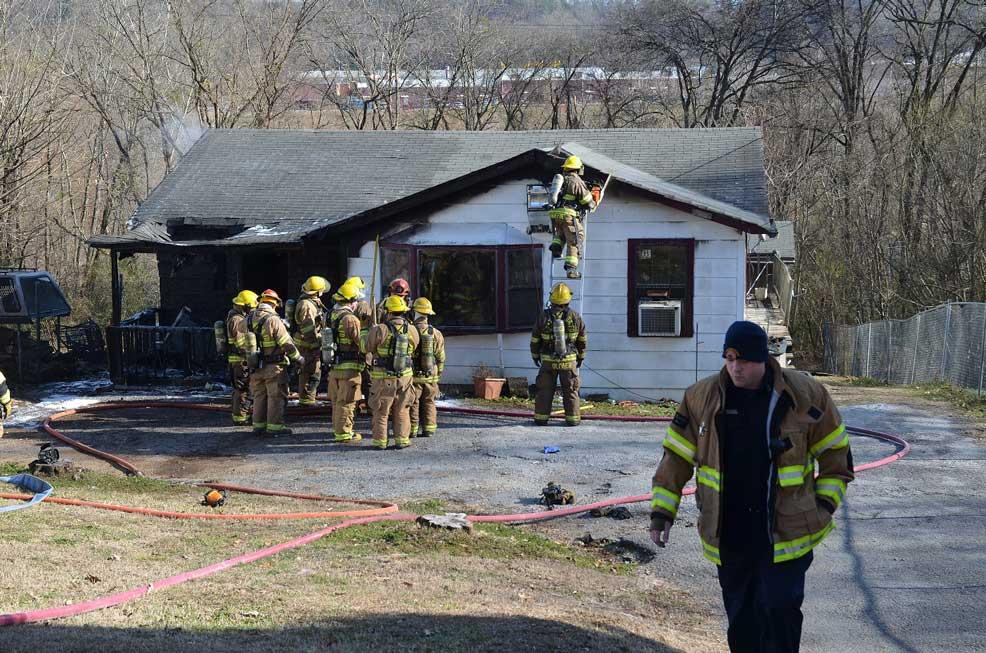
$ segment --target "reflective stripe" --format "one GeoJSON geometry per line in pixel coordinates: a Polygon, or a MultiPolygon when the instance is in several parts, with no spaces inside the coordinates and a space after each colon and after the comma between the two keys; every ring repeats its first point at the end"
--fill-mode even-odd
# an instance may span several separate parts
{"type": "Polygon", "coordinates": [[[788,487],[802,485],[805,479],[805,465],[797,465],[793,466],[778,467],[778,480],[781,487],[788,487]]]}
{"type": "Polygon", "coordinates": [[[288,344],[291,340],[290,336],[286,334],[282,334],[276,338],[276,342],[278,346],[282,346],[288,344]]]}
{"type": "Polygon", "coordinates": [[[565,256],[564,259],[564,263],[573,265],[577,265],[578,263],[578,257],[574,256],[565,256]]]}
{"type": "Polygon", "coordinates": [[[840,479],[832,477],[821,477],[816,480],[815,489],[816,495],[824,497],[830,500],[834,505],[837,510],[844,500],[846,489],[846,483],[840,479]]]}
{"type": "Polygon", "coordinates": [[[838,428],[811,447],[810,452],[816,458],[824,452],[830,449],[835,449],[847,447],[849,443],[848,433],[845,432],[845,424],[840,424],[838,428]]]}
{"type": "Polygon", "coordinates": [[[227,357],[229,364],[241,363],[245,360],[243,357],[235,354],[232,354],[227,357]]]}
{"type": "Polygon", "coordinates": [[[721,474],[716,470],[710,467],[702,465],[698,470],[696,477],[698,483],[709,487],[718,492],[721,492],[721,474]]]}
{"type": "Polygon", "coordinates": [[[703,549],[703,553],[706,558],[717,565],[722,565],[721,561],[720,550],[716,547],[702,540],[703,549]]]}
{"type": "Polygon", "coordinates": [[[278,424],[268,423],[266,426],[266,430],[274,432],[282,430],[286,427],[282,424],[278,424]]]}
{"type": "Polygon", "coordinates": [[[834,521],[829,523],[826,527],[817,533],[810,534],[794,540],[782,542],[778,542],[774,544],[774,562],[777,563],[796,559],[806,554],[816,546],[834,529],[835,525],[834,521]]]}
{"type": "Polygon", "coordinates": [[[673,520],[676,516],[680,502],[680,495],[674,493],[660,486],[656,486],[652,488],[652,495],[651,508],[656,509],[660,508],[666,511],[670,514],[673,520]]]}
{"type": "Polygon", "coordinates": [[[551,417],[550,416],[549,414],[539,414],[535,413],[534,415],[534,419],[537,420],[547,420],[551,417]]]}
{"type": "Polygon", "coordinates": [[[580,423],[580,416],[572,416],[566,415],[565,418],[566,422],[575,424],[580,423]]]}
{"type": "Polygon", "coordinates": [[[682,436],[677,433],[669,426],[667,429],[663,444],[664,447],[674,452],[694,466],[695,462],[694,456],[697,451],[697,447],[682,436]]]}

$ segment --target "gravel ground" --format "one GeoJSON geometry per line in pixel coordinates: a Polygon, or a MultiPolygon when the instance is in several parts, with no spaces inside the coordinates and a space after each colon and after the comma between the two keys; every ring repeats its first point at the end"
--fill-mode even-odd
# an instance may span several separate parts
{"type": "MultiPolygon", "coordinates": [[[[416,440],[407,450],[376,452],[365,441],[358,446],[328,443],[326,419],[294,420],[294,436],[266,441],[227,426],[224,414],[134,409],[83,417],[58,423],[68,435],[127,458],[149,474],[194,479],[211,478],[263,487],[398,500],[436,498],[478,510],[503,513],[540,510],[536,500],[547,481],[555,481],[574,491],[579,503],[649,492],[650,476],[660,455],[661,425],[586,421],[574,430],[556,424],[542,429],[512,419],[444,414],[437,437],[416,440]],[[548,444],[561,448],[558,454],[542,454],[548,444]]],[[[981,609],[986,601],[986,482],[986,448],[966,436],[970,423],[926,402],[911,402],[900,392],[900,402],[847,406],[842,410],[849,424],[899,433],[915,447],[909,457],[890,466],[860,474],[838,516],[839,528],[818,551],[808,578],[804,651],[981,651],[986,631],[981,609]]],[[[533,527],[563,540],[589,533],[595,539],[621,540],[627,556],[642,562],[641,571],[673,582],[715,608],[720,600],[713,567],[702,558],[694,528],[695,502],[685,499],[671,548],[658,551],[648,542],[645,504],[632,505],[633,520],[620,521],[582,517],[562,519],[533,527]]],[[[854,457],[859,463],[892,453],[892,446],[854,437],[854,457]]],[[[365,418],[356,429],[368,434],[365,418]]],[[[6,454],[7,441],[0,441],[0,454],[6,454]]],[[[37,440],[35,435],[22,433],[19,438],[37,440]]],[[[72,454],[86,465],[86,457],[72,454]]]]}

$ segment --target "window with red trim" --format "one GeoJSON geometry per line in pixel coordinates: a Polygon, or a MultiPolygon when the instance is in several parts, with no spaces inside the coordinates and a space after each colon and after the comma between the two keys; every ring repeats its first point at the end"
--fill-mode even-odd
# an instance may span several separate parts
{"type": "Polygon", "coordinates": [[[381,248],[381,270],[384,286],[397,276],[407,279],[411,287],[413,297],[426,297],[431,300],[436,314],[433,323],[448,334],[513,332],[531,329],[542,306],[542,271],[541,246],[425,246],[384,244],[381,248]]]}
{"type": "Polygon", "coordinates": [[[628,336],[633,337],[663,336],[668,337],[689,337],[693,336],[694,261],[695,241],[691,239],[629,239],[628,244],[628,336]],[[647,318],[654,315],[655,324],[639,324],[642,313],[647,318]],[[680,315],[675,318],[670,318],[671,311],[663,308],[680,306],[680,315]],[[668,326],[675,322],[679,327],[676,334],[668,326]],[[647,310],[654,306],[658,310],[647,310]]]}

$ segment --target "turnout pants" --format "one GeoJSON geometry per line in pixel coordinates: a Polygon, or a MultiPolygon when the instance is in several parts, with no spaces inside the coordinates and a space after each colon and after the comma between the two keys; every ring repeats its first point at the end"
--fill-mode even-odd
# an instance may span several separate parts
{"type": "Polygon", "coordinates": [[[802,557],[788,562],[773,563],[770,550],[760,555],[724,557],[724,564],[718,567],[718,575],[728,620],[727,638],[732,653],[795,653],[799,651],[803,618],[801,607],[804,597],[805,575],[813,559],[812,551],[802,557]]]}
{"type": "Polygon", "coordinates": [[[580,423],[579,396],[580,381],[577,369],[569,370],[553,370],[544,365],[540,369],[536,379],[535,411],[535,421],[546,422],[550,418],[553,397],[556,386],[556,381],[560,381],[566,422],[573,425],[580,423]]]}
{"type": "Polygon", "coordinates": [[[425,437],[432,436],[437,430],[437,415],[436,400],[439,394],[439,387],[437,383],[425,383],[413,382],[412,387],[413,395],[409,413],[410,421],[410,437],[421,436],[425,437]]]}
{"type": "Polygon", "coordinates": [[[357,399],[360,395],[362,373],[357,370],[333,370],[329,372],[328,387],[329,397],[332,403],[332,420],[334,437],[338,441],[346,441],[351,439],[353,434],[355,412],[357,399]]]}
{"type": "Polygon", "coordinates": [[[579,263],[580,252],[583,248],[584,236],[584,223],[581,217],[570,217],[552,219],[553,243],[559,245],[564,244],[566,248],[564,259],[564,268],[569,269],[574,269],[578,267],[579,263]]]}
{"type": "Polygon", "coordinates": [[[232,387],[231,400],[231,414],[232,422],[236,425],[246,425],[251,417],[251,400],[249,388],[249,371],[246,365],[240,362],[229,363],[232,387]]]}
{"type": "Polygon", "coordinates": [[[284,415],[288,391],[288,378],[284,366],[276,364],[269,364],[250,375],[250,389],[253,395],[254,402],[253,409],[253,427],[254,431],[265,430],[269,433],[274,434],[284,429],[284,415]]]}
{"type": "Polygon", "coordinates": [[[300,369],[298,373],[298,383],[299,405],[315,405],[317,389],[321,381],[321,359],[319,347],[311,349],[299,347],[299,350],[305,359],[305,364],[300,369]]]}
{"type": "Polygon", "coordinates": [[[412,377],[397,377],[373,378],[369,399],[369,403],[372,414],[371,419],[374,445],[381,448],[387,445],[388,423],[392,422],[394,438],[398,445],[410,443],[409,405],[412,399],[412,377]]]}

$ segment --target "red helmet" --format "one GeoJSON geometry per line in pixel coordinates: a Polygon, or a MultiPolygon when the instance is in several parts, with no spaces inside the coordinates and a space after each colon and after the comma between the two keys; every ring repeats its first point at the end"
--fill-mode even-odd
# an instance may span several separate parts
{"type": "Polygon", "coordinates": [[[398,278],[389,283],[389,289],[391,293],[405,297],[410,294],[410,288],[408,282],[402,278],[398,278]]]}
{"type": "Polygon", "coordinates": [[[275,306],[281,304],[282,302],[277,292],[271,289],[266,289],[261,293],[260,300],[262,302],[266,301],[275,305],[275,306]]]}

